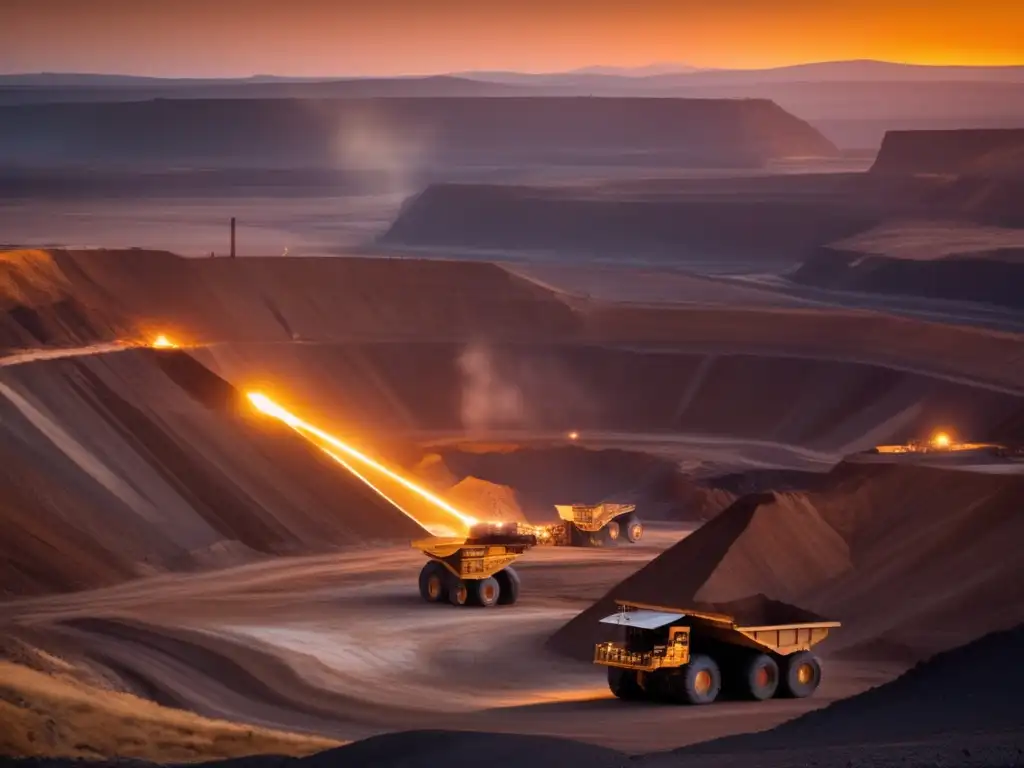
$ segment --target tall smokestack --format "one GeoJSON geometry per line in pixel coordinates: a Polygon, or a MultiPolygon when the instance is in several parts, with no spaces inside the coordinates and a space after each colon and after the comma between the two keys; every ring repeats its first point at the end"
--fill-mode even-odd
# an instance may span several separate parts
{"type": "Polygon", "coordinates": [[[235,259],[236,253],[236,241],[235,237],[236,227],[236,221],[235,217],[231,217],[230,222],[230,257],[235,259]]]}

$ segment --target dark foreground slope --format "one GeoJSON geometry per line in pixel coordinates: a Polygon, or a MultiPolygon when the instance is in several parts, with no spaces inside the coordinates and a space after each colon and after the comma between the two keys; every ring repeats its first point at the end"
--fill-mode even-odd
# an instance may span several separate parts
{"type": "Polygon", "coordinates": [[[836,154],[835,147],[812,127],[766,100],[584,99],[556,98],[423,98],[299,100],[160,100],[132,103],[92,103],[0,106],[0,162],[23,167],[97,163],[161,167],[196,164],[208,167],[372,167],[374,163],[400,163],[428,167],[500,162],[559,164],[621,163],[655,166],[758,167],[772,159],[836,154]]]}
{"type": "Polygon", "coordinates": [[[909,466],[845,464],[820,480],[820,488],[803,493],[780,493],[743,497],[723,513],[629,578],[551,637],[549,645],[561,652],[584,658],[600,633],[599,618],[614,609],[614,598],[681,607],[705,604],[736,615],[767,599],[794,604],[845,623],[823,647],[825,653],[916,660],[1024,620],[1024,566],[1011,550],[1024,528],[1016,499],[1024,490],[1024,476],[979,474],[909,466]]]}
{"type": "Polygon", "coordinates": [[[1019,653],[1024,644],[1024,625],[989,634],[968,644],[939,654],[917,665],[894,681],[804,715],[765,733],[725,738],[685,749],[680,754],[699,754],[785,748],[797,744],[807,747],[893,743],[932,739],[945,735],[1007,732],[1024,736],[1024,710],[1020,706],[1020,692],[1024,686],[1024,668],[1019,661],[1019,653]]]}

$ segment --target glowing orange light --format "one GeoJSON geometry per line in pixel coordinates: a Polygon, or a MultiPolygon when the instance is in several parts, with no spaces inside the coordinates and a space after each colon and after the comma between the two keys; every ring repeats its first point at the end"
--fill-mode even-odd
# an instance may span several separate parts
{"type": "Polygon", "coordinates": [[[165,335],[161,334],[154,339],[151,345],[154,348],[176,348],[178,345],[173,342],[165,335]]]}
{"type": "MultiPolygon", "coordinates": [[[[294,415],[261,393],[249,392],[246,396],[256,409],[269,416],[276,418],[306,437],[312,436],[329,445],[346,456],[359,462],[377,471],[428,501],[457,519],[467,527],[480,522],[475,518],[462,512],[431,492],[395,472],[331,435],[294,415]]],[[[410,517],[414,517],[381,491],[363,475],[353,469],[348,462],[338,456],[332,451],[320,446],[322,450],[351,471],[361,480],[410,517]]]]}
{"type": "Polygon", "coordinates": [[[574,441],[578,440],[579,438],[579,433],[575,431],[570,431],[567,436],[569,440],[574,441]]]}
{"type": "Polygon", "coordinates": [[[944,432],[937,432],[932,439],[932,444],[938,448],[948,448],[953,443],[950,435],[944,432]]]}

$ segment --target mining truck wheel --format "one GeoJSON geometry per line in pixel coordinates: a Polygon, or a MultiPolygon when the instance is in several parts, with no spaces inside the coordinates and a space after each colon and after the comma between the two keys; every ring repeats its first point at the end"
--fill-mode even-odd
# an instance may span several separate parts
{"type": "Polygon", "coordinates": [[[817,689],[821,679],[821,669],[818,659],[812,654],[806,651],[802,651],[786,657],[784,664],[784,671],[781,677],[781,693],[790,698],[804,698],[810,696],[817,689]]]}
{"type": "Polygon", "coordinates": [[[631,543],[636,543],[642,538],[644,531],[643,525],[639,519],[635,515],[630,515],[626,521],[624,526],[627,540],[631,543]]]}
{"type": "Polygon", "coordinates": [[[644,699],[646,695],[644,690],[637,681],[637,671],[615,667],[607,667],[607,675],[609,688],[616,697],[623,700],[632,701],[644,699]]]}
{"type": "Polygon", "coordinates": [[[612,520],[604,527],[604,536],[607,541],[612,542],[617,542],[620,538],[622,530],[618,520],[612,520]]]}
{"type": "Polygon", "coordinates": [[[473,603],[485,607],[491,607],[498,603],[500,598],[501,590],[499,583],[494,577],[487,577],[487,578],[471,582],[470,586],[473,592],[473,603]]]}
{"type": "Polygon", "coordinates": [[[778,689],[780,680],[780,673],[779,666],[773,658],[766,654],[758,654],[747,660],[745,668],[745,686],[742,692],[746,698],[763,701],[773,697],[778,689]]]}
{"type": "Polygon", "coordinates": [[[469,586],[463,579],[453,579],[448,586],[448,598],[450,603],[456,606],[464,606],[469,603],[471,594],[469,586]]]}
{"type": "Polygon", "coordinates": [[[517,573],[511,565],[496,573],[494,577],[497,581],[499,586],[499,596],[497,601],[499,605],[510,605],[516,603],[518,599],[520,590],[520,579],[517,573]]]}
{"type": "Polygon", "coordinates": [[[569,523],[569,546],[587,547],[595,545],[593,534],[581,530],[573,523],[569,523]]]}
{"type": "Polygon", "coordinates": [[[690,662],[681,669],[679,675],[674,679],[677,687],[675,698],[683,703],[695,705],[710,704],[716,700],[721,690],[722,684],[721,672],[717,664],[711,657],[697,654],[691,657],[690,662]]]}
{"type": "Polygon", "coordinates": [[[431,559],[423,568],[419,576],[419,590],[422,598],[428,602],[435,603],[443,601],[447,596],[447,587],[448,575],[444,567],[431,559]]]}

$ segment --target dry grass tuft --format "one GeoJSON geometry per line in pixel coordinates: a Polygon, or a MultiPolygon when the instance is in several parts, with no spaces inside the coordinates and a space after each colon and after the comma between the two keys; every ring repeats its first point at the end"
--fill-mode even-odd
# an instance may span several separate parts
{"type": "Polygon", "coordinates": [[[0,756],[107,758],[114,757],[136,758],[164,762],[200,761],[257,754],[271,754],[300,756],[339,746],[340,742],[317,737],[275,731],[204,718],[188,712],[167,708],[129,694],[100,690],[64,675],[46,673],[6,661],[0,661],[0,756]]]}

